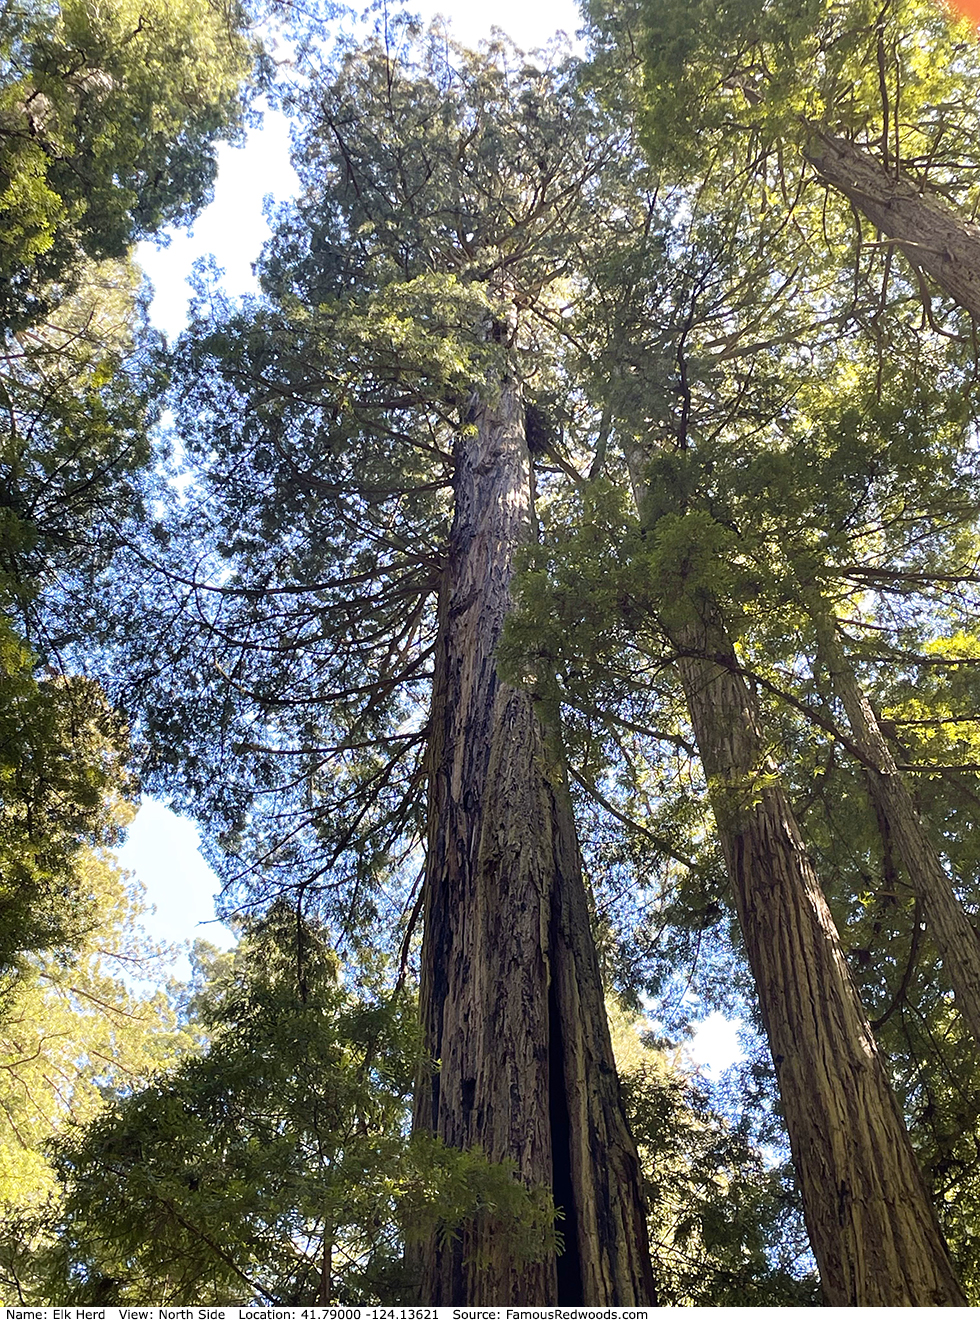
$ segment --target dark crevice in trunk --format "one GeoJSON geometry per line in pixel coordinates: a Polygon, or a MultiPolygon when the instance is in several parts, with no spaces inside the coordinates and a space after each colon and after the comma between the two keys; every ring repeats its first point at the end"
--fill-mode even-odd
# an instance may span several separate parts
{"type": "Polygon", "coordinates": [[[562,1216],[559,1226],[565,1246],[557,1258],[557,1304],[579,1306],[585,1302],[581,1266],[575,1196],[571,1172],[571,1126],[564,1079],[564,1046],[556,985],[553,979],[549,989],[549,1101],[553,1167],[552,1184],[553,1199],[562,1216]]]}
{"type": "Polygon", "coordinates": [[[507,1241],[506,1226],[489,1215],[469,1219],[451,1244],[432,1236],[420,1249],[420,1302],[430,1305],[644,1304],[653,1294],[637,1154],[621,1108],[557,727],[558,714],[541,713],[531,695],[500,681],[494,660],[507,614],[516,555],[532,533],[531,476],[519,383],[507,379],[489,401],[474,400],[471,429],[459,435],[455,449],[454,514],[440,599],[428,766],[429,795],[420,1006],[427,1055],[439,1063],[437,1075],[420,1071],[413,1124],[459,1150],[479,1149],[492,1162],[511,1162],[526,1189],[548,1191],[564,1211],[565,1253],[530,1262],[507,1241]]]}

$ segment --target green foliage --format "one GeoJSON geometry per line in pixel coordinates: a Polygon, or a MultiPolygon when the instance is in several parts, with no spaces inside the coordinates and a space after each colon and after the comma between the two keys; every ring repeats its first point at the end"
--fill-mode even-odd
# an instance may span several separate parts
{"type": "Polygon", "coordinates": [[[612,1008],[609,1019],[631,1127],[637,1142],[645,1176],[651,1243],[661,1306],[714,1306],[801,1307],[817,1305],[819,1285],[811,1264],[790,1165],[768,1163],[745,1135],[745,1125],[733,1124],[712,1105],[706,1089],[682,1064],[678,1053],[656,1049],[640,1033],[641,1024],[612,1008]]]}
{"type": "Polygon", "coordinates": [[[702,176],[709,163],[720,164],[718,153],[764,183],[759,193],[778,206],[780,177],[793,168],[785,146],[804,143],[815,125],[874,143],[886,162],[897,154],[911,170],[932,166],[928,148],[942,137],[959,163],[977,147],[971,96],[977,73],[976,43],[967,23],[947,8],[924,0],[901,0],[883,7],[864,0],[843,6],[820,0],[700,0],[694,5],[661,0],[612,5],[598,0],[586,8],[607,61],[632,57],[644,114],[645,145],[656,160],[691,177],[702,176]]]}
{"type": "Polygon", "coordinates": [[[540,663],[601,664],[638,633],[657,636],[657,619],[691,619],[701,601],[722,595],[727,600],[758,597],[758,575],[736,533],[706,510],[674,505],[672,491],[658,487],[650,500],[663,500],[663,514],[645,528],[628,509],[622,488],[596,481],[583,491],[571,493],[561,514],[561,534],[527,550],[515,589],[516,607],[507,623],[501,661],[511,680],[545,686],[547,671],[540,663]]]}
{"type": "MultiPolygon", "coordinates": [[[[390,45],[346,46],[297,93],[305,196],[282,213],[262,265],[263,298],[233,309],[202,276],[197,317],[176,358],[178,423],[198,482],[154,530],[147,550],[163,570],[152,591],[116,594],[155,784],[176,788],[208,824],[215,860],[236,895],[260,907],[285,890],[316,898],[334,930],[391,934],[424,836],[425,734],[439,579],[446,555],[455,437],[468,426],[470,395],[510,368],[553,419],[537,459],[539,539],[528,548],[502,658],[507,676],[562,707],[605,968],[630,994],[651,994],[674,1031],[693,1013],[692,997],[741,1011],[753,1001],[703,781],[672,666],[671,630],[707,609],[724,621],[760,701],[766,755],[791,792],[957,1250],[972,1276],[974,1077],[938,974],[847,747],[845,723],[817,651],[807,606],[816,591],[846,621],[848,654],[898,738],[968,907],[978,906],[974,701],[977,458],[972,354],[886,249],[811,186],[795,149],[817,121],[890,153],[897,88],[901,165],[966,199],[976,120],[959,115],[975,85],[975,56],[931,7],[665,3],[601,15],[606,36],[635,35],[640,67],[609,47],[602,59],[631,75],[611,90],[600,59],[589,76],[611,105],[639,104],[651,153],[678,189],[658,188],[625,123],[597,104],[572,69],[529,69],[503,47],[482,59],[396,24],[390,45]],[[642,519],[633,512],[626,456],[648,484],[642,519]]],[[[394,1298],[406,1226],[454,1228],[472,1214],[511,1224],[517,1251],[547,1251],[550,1210],[498,1166],[404,1143],[402,1109],[409,1082],[376,1078],[371,1045],[324,952],[304,1003],[282,940],[265,973],[248,950],[205,998],[214,1039],[207,1054],[129,1100],[62,1156],[71,1201],[64,1259],[92,1300],[394,1298]]],[[[798,1266],[792,1192],[690,1086],[650,1065],[635,1084],[634,1116],[651,1159],[665,1295],[675,1302],[812,1302],[798,1266]]],[[[379,1043],[405,1061],[399,1014],[376,985],[379,1043]]],[[[757,1110],[777,1136],[772,1076],[759,1076],[757,1110]]]]}
{"type": "Polygon", "coordinates": [[[15,1305],[39,1296],[38,1268],[51,1248],[48,1227],[58,1197],[56,1176],[49,1159],[49,1142],[68,1126],[90,1123],[102,1110],[107,1096],[141,1086],[182,1044],[172,1005],[152,984],[159,984],[162,953],[150,946],[137,925],[143,910],[140,895],[101,853],[83,849],[74,865],[85,902],[70,952],[40,951],[22,959],[16,975],[8,973],[0,978],[0,1232],[0,1303],[15,1305]]]}
{"type": "Polygon", "coordinates": [[[79,863],[86,847],[112,846],[118,836],[117,803],[136,789],[126,765],[129,751],[128,729],[96,683],[72,674],[64,652],[89,629],[81,583],[103,568],[125,535],[120,525],[142,509],[141,468],[149,461],[149,429],[158,414],[153,400],[161,381],[135,290],[138,275],[127,263],[107,262],[78,269],[78,287],[43,321],[10,337],[0,367],[0,828],[0,971],[9,972],[26,952],[64,950],[83,936],[96,908],[79,863]]]}
{"type": "Polygon", "coordinates": [[[631,1125],[649,1174],[650,1230],[662,1306],[814,1307],[819,1301],[819,1282],[811,1267],[790,1165],[767,1168],[758,1151],[708,1105],[705,1097],[685,1076],[649,1067],[625,1078],[631,1125]]]}
{"type": "Polygon", "coordinates": [[[469,424],[474,389],[491,396],[501,373],[517,366],[529,395],[548,395],[554,334],[548,327],[567,291],[567,242],[593,225],[595,182],[617,153],[594,106],[580,95],[569,63],[539,69],[502,42],[483,57],[394,24],[390,46],[377,39],[320,54],[294,100],[304,126],[297,157],[305,194],[281,213],[260,267],[263,297],[234,309],[202,269],[196,316],[175,357],[174,406],[187,459],[201,474],[185,502],[175,501],[145,554],[164,570],[142,594],[115,593],[116,638],[125,637],[133,698],[150,751],[146,774],[207,822],[216,868],[238,894],[269,895],[308,876],[343,929],[377,928],[379,909],[391,918],[408,876],[399,864],[424,835],[424,711],[429,699],[438,584],[450,521],[455,439],[469,424]],[[171,584],[189,576],[203,609],[198,617],[175,608],[171,584]]]}
{"type": "MultiPolygon", "coordinates": [[[[609,401],[612,434],[627,454],[640,453],[648,485],[642,532],[626,513],[612,520],[592,493],[563,494],[548,504],[541,546],[532,549],[508,643],[508,673],[535,681],[544,656],[566,710],[570,762],[581,774],[609,967],[656,996],[657,1013],[682,1028],[692,991],[733,1007],[734,989],[749,997],[726,882],[709,866],[702,782],[691,766],[691,736],[667,672],[672,650],[661,629],[708,605],[723,618],[760,701],[767,757],[787,783],[884,1051],[968,1289],[977,1289],[971,1236],[977,1123],[971,1104],[974,1064],[907,885],[847,748],[847,722],[820,662],[805,602],[816,583],[844,620],[846,645],[875,704],[969,912],[977,913],[975,696],[976,466],[972,356],[932,306],[919,321],[919,290],[877,249],[855,245],[851,217],[798,192],[799,174],[783,144],[801,141],[800,115],[825,113],[814,101],[794,103],[789,78],[809,78],[806,35],[792,52],[771,29],[755,75],[766,82],[766,106],[716,85],[726,74],[717,50],[698,68],[668,54],[646,109],[682,115],[668,99],[687,75],[703,79],[704,97],[690,124],[650,145],[667,178],[707,179],[686,189],[673,234],[660,252],[646,240],[641,207],[592,270],[596,292],[575,332],[599,350],[582,370],[596,396],[609,401]],[[626,308],[611,295],[622,270],[644,263],[626,308]],[[592,827],[597,804],[617,815],[621,826],[592,827]],[[629,328],[617,342],[608,325],[611,303],[629,328]],[[719,965],[735,971],[732,991],[719,987],[719,965]]],[[[912,65],[946,40],[946,15],[930,13],[897,55],[923,116],[901,121],[902,163],[925,177],[925,148],[915,129],[931,134],[945,119],[968,164],[976,117],[951,110],[975,84],[975,48],[916,77],[912,65]]],[[[858,29],[863,10],[833,11],[855,33],[838,50],[849,71],[863,60],[863,82],[833,104],[877,151],[875,31],[858,29]]],[[[723,23],[687,7],[647,36],[749,50],[760,29],[723,23]]],[[[959,201],[972,174],[937,149],[928,159],[929,178],[959,201]]],[[[885,24],[910,22],[911,9],[888,6],[885,24]]],[[[615,458],[605,469],[624,488],[615,458]]]]}
{"type": "Polygon", "coordinates": [[[572,649],[589,655],[605,641],[622,635],[624,618],[627,630],[644,609],[646,594],[642,570],[636,566],[636,556],[642,552],[637,521],[630,513],[622,490],[607,482],[598,482],[571,496],[561,515],[568,528],[562,544],[549,540],[526,547],[514,589],[516,608],[508,618],[499,660],[505,676],[513,682],[529,682],[545,692],[555,664],[572,649]]]}
{"type": "Polygon", "coordinates": [[[215,174],[214,140],[240,135],[247,101],[243,88],[258,51],[247,31],[246,13],[235,4],[114,0],[108,4],[65,0],[57,5],[4,6],[0,19],[0,311],[7,327],[28,325],[61,296],[49,282],[74,283],[83,258],[122,258],[133,241],[173,223],[186,224],[209,198],[215,174]]]}
{"type": "Polygon", "coordinates": [[[0,854],[2,858],[0,968],[9,969],[22,952],[62,946],[84,933],[94,899],[85,895],[75,865],[81,846],[113,842],[110,800],[126,790],[124,730],[95,685],[66,676],[65,650],[92,629],[79,581],[103,570],[123,536],[120,524],[142,511],[142,480],[162,377],[135,268],[125,260],[130,243],[172,222],[186,223],[207,198],[213,177],[215,137],[240,132],[247,101],[245,81],[257,54],[242,10],[214,5],[67,2],[60,5],[5,5],[0,14],[0,312],[5,329],[0,381],[0,669],[2,694],[0,854]]]}
{"type": "Polygon", "coordinates": [[[84,935],[93,920],[95,901],[87,890],[86,849],[114,844],[118,836],[118,798],[132,788],[123,764],[128,747],[124,728],[96,684],[81,678],[35,678],[33,660],[7,626],[0,627],[0,930],[0,978],[19,968],[23,954],[65,948],[84,935]]]}
{"type": "Polygon", "coordinates": [[[159,417],[158,395],[164,379],[155,336],[149,330],[136,267],[126,262],[85,263],[77,272],[78,287],[37,325],[14,336],[0,368],[0,598],[4,609],[21,615],[23,629],[46,650],[51,632],[59,633],[62,647],[68,640],[61,628],[73,626],[48,608],[44,593],[55,573],[89,575],[105,567],[122,538],[120,524],[142,511],[144,481],[141,472],[150,460],[150,430],[159,417]]]}
{"type": "Polygon", "coordinates": [[[483,1224],[491,1225],[495,1243],[519,1264],[544,1260],[562,1249],[562,1237],[556,1226],[556,1210],[549,1191],[520,1184],[513,1162],[492,1162],[478,1148],[463,1152],[448,1148],[430,1136],[420,1134],[411,1138],[408,1173],[396,1202],[396,1212],[408,1244],[423,1242],[433,1233],[442,1243],[459,1235],[463,1228],[483,1224]]]}
{"type": "Polygon", "coordinates": [[[414,1006],[403,992],[386,990],[380,971],[366,971],[351,986],[320,931],[281,902],[249,927],[235,954],[212,960],[208,980],[188,1007],[205,1032],[206,1049],[117,1101],[90,1125],[59,1142],[55,1164],[66,1191],[55,1222],[59,1242],[47,1258],[47,1294],[93,1302],[244,1303],[258,1300],[290,1304],[395,1300],[406,1286],[403,1245],[434,1230],[447,1237],[472,1216],[487,1216],[529,1257],[554,1249],[554,1211],[549,1200],[517,1183],[508,1168],[491,1164],[481,1154],[452,1152],[433,1141],[406,1137],[406,1106],[419,1060],[414,1006]]]}
{"type": "MultiPolygon", "coordinates": [[[[432,1233],[448,1238],[475,1217],[489,1219],[517,1258],[536,1259],[561,1247],[550,1198],[517,1182],[508,1166],[488,1162],[480,1152],[453,1152],[427,1136],[405,1138],[405,1106],[418,1060],[412,1006],[382,993],[373,973],[351,989],[318,934],[281,904],[249,931],[235,955],[199,954],[206,977],[187,1007],[205,1039],[204,1051],[112,1103],[103,1115],[57,1144],[56,1167],[65,1186],[65,1202],[49,1222],[59,1241],[34,1252],[36,1300],[68,1294],[89,1303],[136,1303],[152,1296],[170,1304],[256,1302],[291,1304],[397,1301],[411,1285],[411,1245],[432,1233]]],[[[677,1305],[746,1301],[765,1306],[811,1305],[814,1288],[785,1171],[767,1169],[756,1150],[716,1112],[686,1074],[661,1053],[641,1046],[631,1020],[612,1016],[631,1118],[646,1170],[662,1302],[677,1305]]]]}

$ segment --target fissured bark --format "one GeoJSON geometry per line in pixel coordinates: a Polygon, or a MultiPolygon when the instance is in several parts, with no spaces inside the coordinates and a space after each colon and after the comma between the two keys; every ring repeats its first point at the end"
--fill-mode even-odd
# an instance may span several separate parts
{"type": "MultiPolygon", "coordinates": [[[[819,1268],[825,1304],[832,1306],[963,1306],[965,1300],[868,1021],[848,968],[838,933],[775,766],[767,754],[758,705],[743,676],[718,603],[701,593],[670,603],[658,623],[677,651],[677,665],[731,882],[740,927],[772,1055],[811,1245],[819,1268]]],[[[641,512],[646,504],[648,451],[638,444],[626,453],[636,503],[641,512]]]]}
{"type": "Polygon", "coordinates": [[[765,752],[758,712],[717,610],[706,604],[700,620],[673,628],[679,669],[733,888],[738,916],[773,1057],[809,1234],[819,1268],[826,1305],[838,1306],[962,1306],[965,1302],[873,1035],[847,967],[840,940],[789,803],[765,752]]]}
{"type": "Polygon", "coordinates": [[[980,226],[956,215],[943,200],[925,193],[909,177],[883,166],[870,154],[848,140],[813,126],[803,152],[805,159],[816,169],[821,179],[843,194],[886,238],[893,239],[913,264],[927,273],[951,297],[974,316],[980,318],[980,226]]]}
{"type": "Polygon", "coordinates": [[[922,902],[932,941],[941,957],[944,972],[955,997],[956,1005],[976,1043],[980,1046],[980,949],[973,926],[959,901],[928,830],[916,808],[904,778],[883,735],[875,713],[840,645],[835,620],[817,605],[812,611],[820,645],[833,683],[845,709],[857,749],[863,757],[869,787],[881,821],[886,823],[913,889],[922,902]]]}
{"type": "Polygon", "coordinates": [[[637,1154],[622,1111],[558,731],[529,693],[499,680],[495,657],[509,603],[516,553],[531,531],[531,476],[519,385],[512,380],[473,406],[470,427],[457,439],[454,486],[455,509],[441,594],[430,742],[428,855],[424,887],[421,1010],[427,1052],[439,1067],[419,1080],[413,1123],[458,1149],[480,1148],[491,1161],[511,1160],[525,1184],[550,1190],[562,1213],[563,1254],[540,1262],[518,1262],[491,1220],[478,1218],[445,1245],[435,1238],[423,1248],[421,1299],[428,1304],[628,1304],[654,1301],[637,1154]]]}

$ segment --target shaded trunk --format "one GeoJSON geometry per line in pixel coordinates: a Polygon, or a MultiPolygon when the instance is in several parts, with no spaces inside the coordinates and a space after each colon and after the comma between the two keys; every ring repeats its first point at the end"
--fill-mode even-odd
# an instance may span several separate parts
{"type": "MultiPolygon", "coordinates": [[[[806,850],[794,813],[766,751],[756,699],[744,680],[717,603],[688,601],[688,615],[659,622],[678,654],[677,664],[732,886],[738,919],[775,1067],[811,1245],[818,1264],[825,1303],[831,1306],[961,1306],[965,1301],[873,1035],[847,966],[838,932],[806,850]]],[[[647,450],[640,445],[628,449],[627,462],[638,508],[645,506],[647,450]]]]}
{"type": "Polygon", "coordinates": [[[975,1041],[980,1046],[980,951],[973,926],[957,897],[952,884],[878,724],[877,718],[840,646],[835,621],[819,605],[812,610],[820,646],[834,686],[842,702],[859,752],[863,758],[869,785],[879,816],[887,825],[915,894],[921,899],[932,941],[939,953],[958,1008],[975,1041]]]}
{"type": "Polygon", "coordinates": [[[563,1213],[564,1252],[539,1263],[517,1261],[491,1222],[477,1219],[445,1246],[434,1240],[423,1248],[422,1301],[428,1304],[626,1304],[652,1301],[653,1289],[637,1156],[622,1110],[558,732],[529,694],[500,682],[495,663],[517,551],[531,529],[531,478],[519,386],[508,381],[495,401],[476,404],[472,433],[460,437],[456,450],[455,511],[441,596],[430,744],[428,853],[424,895],[421,1008],[427,1053],[441,1066],[418,1082],[414,1123],[457,1149],[479,1148],[493,1161],[512,1160],[525,1184],[550,1190],[563,1213]]]}
{"type": "Polygon", "coordinates": [[[835,926],[785,794],[765,753],[754,697],[738,671],[735,655],[719,617],[673,629],[678,665],[733,888],[737,912],[774,1061],[811,1244],[819,1266],[825,1303],[837,1306],[951,1306],[965,1303],[878,1050],[848,969],[835,926]]]}
{"type": "Polygon", "coordinates": [[[320,1277],[316,1304],[326,1307],[330,1305],[332,1290],[332,1264],[333,1228],[324,1224],[320,1270],[320,1277]]]}
{"type": "Polygon", "coordinates": [[[942,200],[923,194],[912,180],[883,166],[865,151],[848,140],[813,126],[803,151],[804,157],[817,171],[821,179],[843,194],[884,236],[895,241],[912,263],[932,277],[943,291],[974,316],[980,318],[980,226],[958,216],[942,200]]]}

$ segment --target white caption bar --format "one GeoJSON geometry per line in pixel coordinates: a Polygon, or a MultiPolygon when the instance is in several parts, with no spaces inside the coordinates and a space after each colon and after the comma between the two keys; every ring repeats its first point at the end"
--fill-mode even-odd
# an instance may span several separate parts
{"type": "Polygon", "coordinates": [[[7,1307],[0,1309],[0,1322],[653,1322],[657,1315],[673,1310],[652,1308],[524,1307],[409,1307],[368,1305],[343,1307],[288,1307],[256,1305],[252,1306],[196,1307],[7,1307]]]}
{"type": "MultiPolygon", "coordinates": [[[[0,1322],[667,1322],[667,1315],[677,1309],[651,1307],[643,1308],[544,1306],[482,1307],[412,1307],[366,1305],[338,1307],[287,1307],[258,1305],[246,1307],[57,1307],[35,1308],[16,1306],[0,1307],[0,1322]]],[[[685,1322],[719,1322],[719,1312],[730,1322],[772,1322],[770,1309],[758,1307],[697,1307],[685,1307],[685,1322]]],[[[822,1309],[822,1322],[854,1322],[855,1313],[879,1322],[894,1322],[884,1308],[832,1308],[822,1309]]],[[[955,1312],[963,1322],[975,1322],[973,1310],[966,1308],[945,1309],[948,1318],[955,1312]]],[[[804,1322],[811,1309],[783,1308],[784,1317],[791,1312],[804,1322]]],[[[909,1313],[932,1314],[932,1309],[912,1308],[903,1310],[907,1321],[909,1313]]]]}

